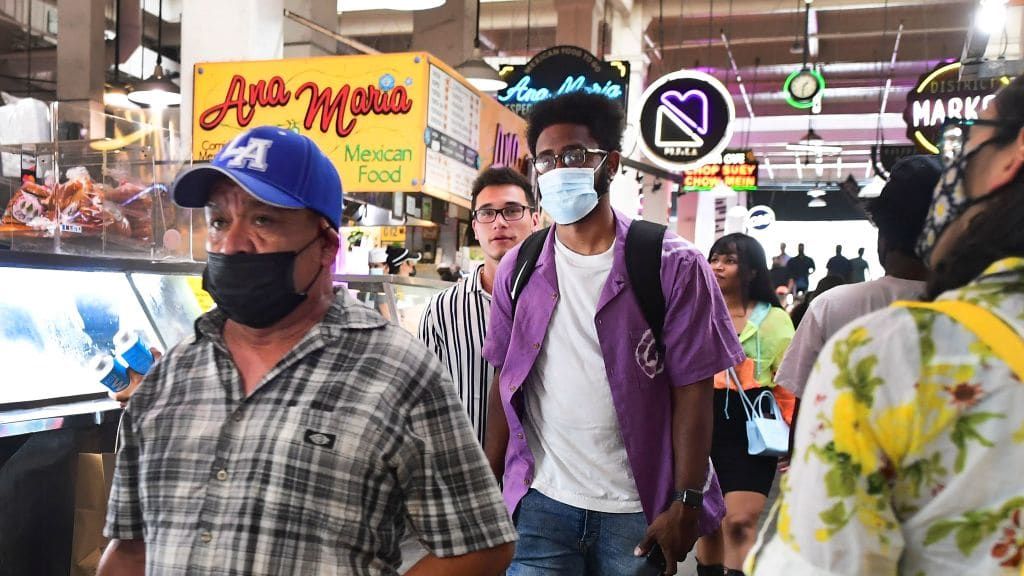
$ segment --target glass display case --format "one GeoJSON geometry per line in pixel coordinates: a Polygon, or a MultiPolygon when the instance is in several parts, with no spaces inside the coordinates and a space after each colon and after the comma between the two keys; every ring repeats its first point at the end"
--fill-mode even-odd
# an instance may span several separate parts
{"type": "Polygon", "coordinates": [[[334,275],[334,283],[344,285],[357,300],[379,311],[384,317],[415,335],[418,331],[418,325],[428,302],[434,295],[454,284],[440,280],[392,275],[334,275]]]}
{"type": "MultiPolygon", "coordinates": [[[[103,115],[97,124],[104,127],[108,138],[80,140],[56,140],[44,143],[8,144],[0,147],[0,249],[37,252],[184,261],[193,259],[193,219],[202,236],[202,218],[175,206],[168,193],[168,185],[182,165],[175,130],[164,127],[165,121],[159,113],[128,117],[103,115]]],[[[66,114],[73,110],[67,104],[53,104],[52,116],[56,117],[58,105],[66,114]]],[[[66,130],[54,130],[55,134],[68,135],[66,130]]]]}
{"type": "Polygon", "coordinates": [[[113,353],[113,336],[122,328],[137,333],[145,344],[165,351],[191,333],[193,320],[200,314],[200,306],[187,278],[201,273],[202,264],[160,262],[0,251],[0,382],[0,437],[68,425],[67,419],[55,423],[51,418],[72,416],[68,411],[94,414],[118,408],[87,364],[97,355],[113,353]]]}

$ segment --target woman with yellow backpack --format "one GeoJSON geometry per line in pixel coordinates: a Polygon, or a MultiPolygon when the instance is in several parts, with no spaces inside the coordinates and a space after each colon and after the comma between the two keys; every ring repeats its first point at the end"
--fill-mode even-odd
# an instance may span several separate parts
{"type": "Polygon", "coordinates": [[[998,93],[992,105],[975,120],[948,120],[941,135],[943,171],[917,251],[933,270],[928,286],[931,302],[904,302],[853,321],[828,342],[818,359],[803,397],[790,473],[783,477],[776,536],[747,557],[746,572],[760,575],[891,574],[925,575],[962,574],[1020,574],[1024,558],[1024,423],[1024,79],[1018,78],[998,93]]]}

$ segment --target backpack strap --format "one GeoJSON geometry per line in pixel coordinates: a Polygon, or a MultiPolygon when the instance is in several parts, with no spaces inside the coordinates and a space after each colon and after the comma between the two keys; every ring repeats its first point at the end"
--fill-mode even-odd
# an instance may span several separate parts
{"type": "Polygon", "coordinates": [[[523,241],[517,254],[516,263],[510,294],[511,298],[513,315],[516,309],[518,299],[533,273],[542,250],[550,228],[545,228],[531,234],[523,241]]]}
{"type": "Polygon", "coordinates": [[[625,255],[628,277],[641,310],[659,348],[664,351],[663,333],[666,310],[666,301],[662,290],[661,271],[662,246],[667,228],[666,226],[643,220],[634,220],[629,226],[625,243],[625,255]]]}
{"type": "Polygon", "coordinates": [[[893,307],[930,310],[944,314],[952,319],[974,334],[980,341],[991,349],[993,354],[1005,362],[1020,381],[1024,382],[1024,340],[1004,321],[988,310],[970,302],[954,300],[941,300],[933,302],[898,301],[893,303],[893,307]]]}

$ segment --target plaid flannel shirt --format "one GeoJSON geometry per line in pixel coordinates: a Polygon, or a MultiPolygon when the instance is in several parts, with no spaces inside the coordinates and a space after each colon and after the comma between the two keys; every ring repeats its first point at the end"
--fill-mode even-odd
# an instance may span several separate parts
{"type": "Polygon", "coordinates": [[[408,334],[341,292],[323,320],[265,376],[257,389],[246,399],[239,374],[221,336],[226,317],[216,309],[197,320],[195,336],[178,345],[153,370],[128,404],[104,535],[112,538],[145,540],[147,573],[242,575],[301,574],[395,574],[400,562],[399,544],[408,522],[426,548],[439,557],[459,555],[515,541],[515,534],[494,479],[449,378],[433,354],[408,334]]]}

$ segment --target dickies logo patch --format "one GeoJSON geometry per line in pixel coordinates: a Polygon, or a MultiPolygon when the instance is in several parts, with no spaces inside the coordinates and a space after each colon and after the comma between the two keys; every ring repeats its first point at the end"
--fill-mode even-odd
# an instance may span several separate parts
{"type": "Polygon", "coordinates": [[[308,429],[305,431],[304,440],[305,442],[316,446],[329,449],[334,447],[336,440],[336,435],[319,432],[308,429]]]}

